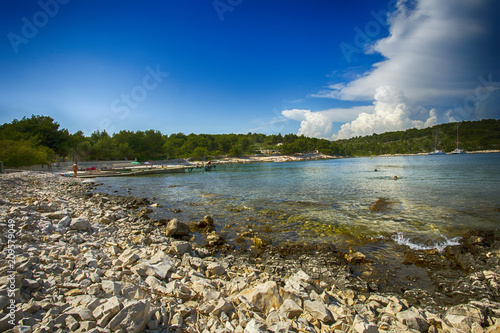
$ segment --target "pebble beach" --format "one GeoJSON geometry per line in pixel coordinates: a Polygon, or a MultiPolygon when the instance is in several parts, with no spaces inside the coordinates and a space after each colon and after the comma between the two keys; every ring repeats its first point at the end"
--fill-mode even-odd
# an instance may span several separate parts
{"type": "Polygon", "coordinates": [[[95,193],[96,183],[39,172],[0,174],[0,332],[249,332],[500,332],[500,237],[493,232],[474,231],[464,236],[457,245],[442,250],[406,251],[406,264],[426,268],[433,283],[429,290],[411,289],[383,292],[376,283],[354,273],[353,267],[368,264],[364,254],[352,249],[348,252],[337,251],[334,244],[290,247],[274,247],[259,243],[259,237],[252,234],[254,246],[242,251],[233,251],[210,216],[200,216],[198,221],[152,219],[148,215],[159,204],[150,199],[95,193]],[[193,240],[194,232],[206,238],[203,246],[193,240]]]}

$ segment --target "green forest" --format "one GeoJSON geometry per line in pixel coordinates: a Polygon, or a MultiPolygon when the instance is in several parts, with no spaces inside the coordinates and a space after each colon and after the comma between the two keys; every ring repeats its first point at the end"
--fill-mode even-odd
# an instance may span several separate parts
{"type": "Polygon", "coordinates": [[[437,132],[437,148],[449,152],[456,148],[457,126],[459,130],[459,147],[468,151],[500,149],[500,120],[486,120],[444,124],[424,129],[412,129],[335,141],[287,134],[266,135],[257,133],[237,134],[186,134],[180,133],[164,134],[157,130],[137,131],[121,131],[111,135],[104,131],[97,131],[86,137],[82,131],[71,133],[66,129],[61,129],[59,124],[52,118],[47,116],[33,115],[0,126],[0,159],[6,167],[17,167],[48,163],[58,161],[125,160],[156,160],[180,158],[191,158],[195,160],[204,160],[217,158],[223,156],[237,156],[258,154],[263,150],[273,150],[280,154],[289,155],[316,151],[327,155],[348,156],[361,156],[387,154],[411,154],[433,151],[437,132]]]}

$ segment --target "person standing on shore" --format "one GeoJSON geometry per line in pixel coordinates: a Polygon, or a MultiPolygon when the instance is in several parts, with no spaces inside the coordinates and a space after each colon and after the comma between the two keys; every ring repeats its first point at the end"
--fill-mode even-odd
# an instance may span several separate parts
{"type": "Polygon", "coordinates": [[[75,179],[77,177],[77,173],[78,169],[77,162],[75,162],[72,167],[74,174],[75,179]]]}

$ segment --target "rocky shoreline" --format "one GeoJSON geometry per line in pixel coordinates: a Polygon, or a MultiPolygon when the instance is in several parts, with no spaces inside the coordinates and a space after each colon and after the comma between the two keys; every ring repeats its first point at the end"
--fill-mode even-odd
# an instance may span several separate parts
{"type": "Polygon", "coordinates": [[[459,246],[448,247],[443,251],[405,251],[405,264],[426,268],[434,286],[429,290],[406,288],[383,292],[378,288],[385,278],[356,274],[356,267],[377,265],[355,250],[346,253],[336,250],[332,244],[272,247],[260,244],[256,235],[251,249],[235,252],[229,247],[209,216],[190,226],[174,219],[170,221],[150,219],[147,214],[157,204],[148,199],[94,193],[95,184],[38,172],[24,172],[0,176],[0,227],[2,231],[0,261],[0,331],[19,332],[322,332],[500,332],[500,237],[493,232],[477,231],[464,236],[459,246]],[[193,231],[206,236],[206,247],[192,241],[193,231]]]}

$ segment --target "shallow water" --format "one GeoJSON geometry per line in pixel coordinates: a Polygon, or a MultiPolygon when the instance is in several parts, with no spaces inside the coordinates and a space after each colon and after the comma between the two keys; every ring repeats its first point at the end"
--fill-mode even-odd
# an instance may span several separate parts
{"type": "Polygon", "coordinates": [[[497,230],[500,220],[500,154],[469,154],[461,155],[356,158],[314,161],[233,165],[221,165],[213,172],[196,171],[179,174],[173,174],[139,177],[103,178],[98,180],[106,185],[104,191],[154,198],[165,207],[158,210],[156,216],[169,218],[176,217],[184,221],[196,221],[202,219],[203,215],[212,215],[218,227],[228,232],[230,241],[235,241],[236,233],[249,228],[267,234],[268,242],[274,243],[315,242],[333,242],[339,246],[363,245],[372,242],[395,242],[413,249],[437,248],[441,250],[445,245],[455,244],[460,236],[471,229],[497,230]],[[388,209],[382,212],[370,211],[369,207],[380,197],[390,202],[388,209]],[[181,213],[173,213],[168,209],[181,209],[181,213]],[[392,179],[397,174],[398,180],[392,179]]]}
{"type": "Polygon", "coordinates": [[[376,282],[382,290],[403,290],[414,287],[430,290],[434,287],[425,268],[404,264],[405,251],[419,249],[443,249],[447,246],[457,244],[461,236],[472,229],[498,230],[500,223],[500,154],[469,154],[463,155],[357,158],[313,161],[232,165],[220,165],[212,172],[196,171],[180,174],[171,174],[137,177],[105,178],[97,179],[104,184],[100,191],[143,197],[153,197],[163,206],[150,215],[154,218],[177,218],[185,222],[201,220],[204,215],[212,215],[219,231],[224,231],[228,243],[238,248],[246,248],[252,245],[252,237],[239,237],[238,233],[252,231],[266,242],[271,244],[330,243],[343,252],[352,247],[365,254],[370,263],[362,265],[351,265],[354,273],[376,282]],[[387,211],[380,212],[368,210],[380,197],[390,202],[387,211]]]}

